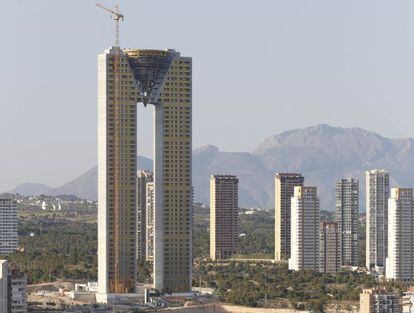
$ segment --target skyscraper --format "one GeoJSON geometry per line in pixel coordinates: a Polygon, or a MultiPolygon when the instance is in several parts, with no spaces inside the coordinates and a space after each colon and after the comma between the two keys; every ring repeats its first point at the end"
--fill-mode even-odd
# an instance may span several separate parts
{"type": "Polygon", "coordinates": [[[287,260],[289,259],[291,250],[290,246],[291,242],[291,197],[294,195],[294,186],[303,186],[304,182],[304,178],[301,174],[289,173],[277,173],[275,177],[275,257],[276,261],[287,260]]]}
{"type": "Polygon", "coordinates": [[[331,222],[322,222],[320,225],[320,259],[319,272],[323,273],[335,275],[339,271],[340,267],[340,259],[339,240],[339,236],[337,223],[331,222]]]}
{"type": "Polygon", "coordinates": [[[297,271],[306,269],[318,271],[320,258],[319,243],[319,226],[320,222],[319,207],[319,201],[317,197],[317,187],[306,187],[296,186],[294,189],[294,194],[291,200],[291,251],[289,261],[289,269],[297,271]]]}
{"type": "Polygon", "coordinates": [[[387,220],[388,214],[388,200],[390,193],[389,173],[384,170],[375,169],[370,171],[366,171],[366,265],[367,269],[382,270],[385,266],[385,261],[387,254],[387,244],[388,224],[387,220]]]}
{"type": "Polygon", "coordinates": [[[391,188],[391,197],[388,203],[388,255],[386,259],[386,278],[406,282],[411,282],[414,278],[414,226],[413,188],[391,188]]]}
{"type": "Polygon", "coordinates": [[[358,241],[359,195],[359,181],[352,178],[348,178],[346,179],[342,179],[336,183],[336,220],[340,237],[341,265],[345,265],[358,266],[358,241]]]}
{"type": "Polygon", "coordinates": [[[210,256],[212,260],[221,259],[228,259],[236,252],[238,236],[238,183],[239,181],[237,177],[232,175],[212,175],[210,178],[210,256]]]}
{"type": "Polygon", "coordinates": [[[111,47],[98,57],[99,80],[98,85],[99,116],[98,120],[99,128],[98,150],[99,154],[98,187],[99,208],[98,213],[98,278],[100,295],[123,294],[134,293],[136,286],[136,259],[137,221],[136,217],[137,199],[136,195],[137,113],[137,102],[154,105],[154,179],[155,183],[154,238],[154,288],[171,292],[188,292],[191,287],[192,257],[191,253],[192,237],[192,216],[191,212],[192,186],[191,168],[192,138],[192,63],[191,58],[183,57],[174,50],[121,49],[117,47],[111,47]]]}
{"type": "Polygon", "coordinates": [[[152,182],[153,180],[153,172],[146,170],[139,170],[137,173],[137,259],[142,260],[146,259],[146,240],[147,236],[146,232],[147,218],[146,214],[147,208],[147,183],[152,182]]]}
{"type": "Polygon", "coordinates": [[[5,254],[14,252],[18,247],[18,232],[17,227],[18,223],[17,210],[17,205],[14,199],[7,195],[0,195],[0,254],[5,254]]]}
{"type": "Polygon", "coordinates": [[[146,185],[146,250],[146,261],[153,261],[154,255],[154,199],[154,183],[149,181],[146,185]]]}

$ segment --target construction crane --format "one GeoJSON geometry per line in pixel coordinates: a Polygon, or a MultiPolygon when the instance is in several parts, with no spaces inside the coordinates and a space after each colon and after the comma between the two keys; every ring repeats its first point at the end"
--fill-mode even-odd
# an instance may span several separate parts
{"type": "Polygon", "coordinates": [[[96,6],[110,13],[112,15],[111,16],[115,22],[115,46],[118,47],[119,47],[119,30],[120,22],[124,20],[124,15],[119,12],[119,8],[117,4],[115,7],[115,11],[105,7],[102,5],[98,3],[96,3],[96,6]]]}

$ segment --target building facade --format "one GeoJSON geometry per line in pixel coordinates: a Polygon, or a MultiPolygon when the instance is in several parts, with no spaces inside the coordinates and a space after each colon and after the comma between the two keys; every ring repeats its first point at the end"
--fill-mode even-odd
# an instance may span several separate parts
{"type": "Polygon", "coordinates": [[[153,261],[154,255],[154,199],[154,182],[150,182],[146,184],[146,202],[147,200],[146,207],[146,261],[153,261]]]}
{"type": "Polygon", "coordinates": [[[210,258],[213,260],[227,259],[232,257],[237,251],[238,231],[238,185],[239,181],[237,177],[232,175],[212,175],[210,178],[210,258]]]}
{"type": "Polygon", "coordinates": [[[138,170],[137,175],[137,260],[146,260],[146,246],[147,236],[146,232],[147,218],[146,214],[147,208],[147,183],[153,182],[153,173],[148,170],[138,170]]]}
{"type": "Polygon", "coordinates": [[[0,312],[8,312],[9,308],[9,304],[8,281],[8,264],[7,260],[0,260],[0,312]]]}
{"type": "Polygon", "coordinates": [[[27,279],[26,275],[15,269],[10,268],[7,260],[0,260],[0,312],[9,313],[27,313],[27,279]]]}
{"type": "Polygon", "coordinates": [[[414,313],[414,289],[413,287],[409,287],[407,291],[403,293],[402,302],[402,312],[405,313],[414,313]]]}
{"type": "Polygon", "coordinates": [[[9,307],[11,313],[27,313],[27,276],[16,269],[9,269],[9,278],[10,282],[9,291],[9,300],[10,298],[9,307]]]}
{"type": "Polygon", "coordinates": [[[319,270],[320,253],[319,248],[319,227],[320,223],[319,206],[319,201],[317,195],[317,187],[306,187],[296,186],[294,189],[294,194],[291,200],[291,251],[289,261],[289,269],[297,271],[307,269],[317,271],[319,270]]]}
{"type": "Polygon", "coordinates": [[[340,237],[341,265],[352,266],[358,266],[358,235],[359,213],[359,181],[352,178],[345,179],[342,179],[336,183],[336,220],[340,237]]]}
{"type": "Polygon", "coordinates": [[[376,289],[364,289],[360,295],[360,313],[401,313],[401,306],[400,306],[398,293],[388,292],[384,289],[376,289]]]}
{"type": "Polygon", "coordinates": [[[5,254],[14,252],[18,247],[18,226],[17,205],[15,200],[11,197],[7,195],[1,195],[0,198],[0,254],[5,254]]]}
{"type": "Polygon", "coordinates": [[[388,202],[388,255],[386,259],[386,279],[395,280],[406,282],[411,282],[414,277],[414,226],[413,189],[409,188],[391,188],[391,196],[388,202]]]}
{"type": "Polygon", "coordinates": [[[340,259],[339,240],[339,236],[338,227],[337,223],[331,222],[322,222],[320,225],[320,258],[319,271],[322,273],[335,275],[340,269],[340,259]]]}
{"type": "Polygon", "coordinates": [[[290,256],[291,246],[291,198],[294,194],[294,186],[303,186],[304,182],[304,178],[301,174],[291,173],[277,173],[275,177],[275,260],[277,261],[288,260],[290,256]]]}
{"type": "Polygon", "coordinates": [[[192,257],[191,253],[192,239],[192,178],[191,173],[192,159],[192,63],[191,58],[181,56],[178,52],[171,50],[122,49],[118,47],[111,47],[98,57],[98,116],[98,252],[98,269],[99,295],[134,293],[136,288],[137,204],[136,156],[137,152],[137,103],[150,104],[154,106],[154,178],[155,185],[154,236],[154,288],[170,292],[186,292],[191,290],[192,257]]]}
{"type": "Polygon", "coordinates": [[[390,194],[390,189],[389,174],[386,170],[373,169],[375,170],[366,171],[366,266],[368,270],[384,271],[385,265],[385,260],[387,255],[388,217],[388,201],[390,194]]]}

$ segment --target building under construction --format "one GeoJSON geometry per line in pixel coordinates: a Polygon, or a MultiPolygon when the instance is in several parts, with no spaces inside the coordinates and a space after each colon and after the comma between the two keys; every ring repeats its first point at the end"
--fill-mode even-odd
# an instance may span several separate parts
{"type": "Polygon", "coordinates": [[[98,57],[99,80],[98,84],[99,120],[99,149],[98,192],[99,201],[98,224],[98,277],[100,294],[133,294],[136,288],[137,208],[136,164],[137,146],[137,103],[150,104],[154,106],[154,266],[154,288],[170,292],[188,292],[191,288],[192,258],[191,254],[192,196],[191,186],[192,118],[192,80],[192,69],[191,58],[181,56],[177,51],[169,50],[122,49],[118,47],[111,47],[98,57]]]}
{"type": "Polygon", "coordinates": [[[136,178],[137,162],[137,104],[142,102],[146,108],[148,104],[154,105],[154,136],[153,237],[154,288],[167,292],[179,293],[191,291],[192,254],[192,109],[192,60],[173,50],[121,49],[119,43],[119,24],[124,18],[116,6],[114,11],[97,3],[97,6],[110,13],[115,23],[115,45],[98,56],[98,237],[98,302],[109,302],[121,300],[121,295],[135,295],[136,289],[137,239],[143,225],[140,219],[145,212],[137,212],[137,182],[136,178]]]}

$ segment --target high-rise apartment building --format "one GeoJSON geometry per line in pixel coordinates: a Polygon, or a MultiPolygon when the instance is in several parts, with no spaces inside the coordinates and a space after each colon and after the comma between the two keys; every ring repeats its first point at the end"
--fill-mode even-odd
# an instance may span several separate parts
{"type": "Polygon", "coordinates": [[[277,173],[275,177],[275,261],[288,260],[290,256],[291,246],[291,198],[294,194],[294,186],[303,186],[304,182],[304,178],[301,174],[289,173],[277,173]]]}
{"type": "Polygon", "coordinates": [[[191,175],[192,131],[192,63],[191,58],[181,56],[178,52],[171,50],[122,49],[118,47],[111,47],[98,57],[99,80],[98,85],[98,116],[99,132],[98,147],[99,156],[98,165],[98,264],[99,298],[105,303],[105,295],[118,294],[134,293],[136,288],[137,208],[136,164],[137,144],[137,102],[154,105],[154,180],[155,184],[154,235],[154,288],[171,292],[188,292],[191,288],[192,257],[191,253],[192,237],[192,179],[191,175]]]}
{"type": "Polygon", "coordinates": [[[27,313],[27,276],[18,270],[16,269],[9,269],[9,302],[10,313],[27,313]]]}
{"type": "Polygon", "coordinates": [[[391,196],[388,202],[388,255],[386,259],[386,278],[406,282],[412,282],[414,278],[414,218],[413,195],[413,189],[409,188],[391,188],[391,196]]]}
{"type": "Polygon", "coordinates": [[[289,269],[297,271],[306,269],[318,271],[320,258],[319,243],[319,227],[320,223],[319,206],[319,201],[317,195],[317,187],[306,187],[296,186],[294,189],[294,194],[291,200],[291,250],[289,262],[289,269]]]}
{"type": "Polygon", "coordinates": [[[375,170],[366,171],[366,267],[370,270],[382,271],[385,267],[385,261],[387,254],[387,244],[388,224],[387,220],[388,214],[388,202],[390,191],[389,173],[385,170],[373,169],[375,170]]]}
{"type": "Polygon", "coordinates": [[[8,312],[9,307],[8,304],[9,300],[8,283],[8,264],[7,260],[0,260],[0,312],[8,312]]]}
{"type": "Polygon", "coordinates": [[[334,222],[322,222],[320,225],[320,258],[319,271],[322,273],[335,275],[340,269],[340,261],[339,238],[338,225],[334,222]]]}
{"type": "Polygon", "coordinates": [[[394,292],[388,292],[382,288],[375,288],[371,289],[364,289],[360,295],[360,313],[401,313],[401,306],[399,302],[399,298],[398,293],[394,292]]]}
{"type": "Polygon", "coordinates": [[[359,212],[359,181],[352,178],[345,179],[342,179],[336,183],[336,220],[340,237],[341,265],[345,265],[358,266],[358,234],[359,212]]]}
{"type": "Polygon", "coordinates": [[[137,173],[137,260],[146,260],[146,240],[147,236],[146,232],[147,218],[146,214],[147,204],[147,183],[153,182],[153,172],[146,170],[139,170],[137,173]]]}
{"type": "Polygon", "coordinates": [[[153,261],[154,253],[154,185],[153,181],[146,184],[146,202],[147,200],[146,207],[146,261],[153,261]]]}
{"type": "Polygon", "coordinates": [[[27,313],[27,279],[26,275],[15,269],[10,268],[7,260],[0,260],[0,312],[9,313],[27,313]]]}
{"type": "Polygon", "coordinates": [[[18,247],[18,232],[17,228],[18,224],[17,209],[17,205],[15,200],[11,197],[7,195],[0,195],[0,254],[5,254],[14,252],[18,247]]]}
{"type": "Polygon", "coordinates": [[[227,259],[236,253],[238,236],[238,183],[239,181],[237,177],[232,175],[212,175],[210,178],[210,256],[212,260],[221,259],[227,259]]]}

